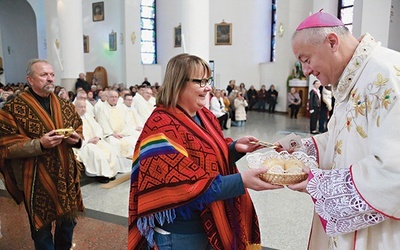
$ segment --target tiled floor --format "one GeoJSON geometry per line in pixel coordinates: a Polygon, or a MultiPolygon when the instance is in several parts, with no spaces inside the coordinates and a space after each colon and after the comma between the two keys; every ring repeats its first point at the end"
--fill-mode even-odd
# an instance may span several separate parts
{"type": "MultiPolygon", "coordinates": [[[[102,184],[95,182],[91,179],[85,177],[82,182],[82,191],[86,212],[84,217],[79,219],[74,236],[75,249],[99,249],[103,250],[114,249],[126,249],[127,241],[127,220],[129,181],[124,182],[110,189],[102,188],[102,184]]],[[[250,192],[259,217],[262,236],[262,244],[265,249],[299,250],[306,249],[313,208],[311,200],[308,195],[291,191],[287,189],[272,191],[250,192]]],[[[273,142],[290,133],[295,132],[303,137],[308,136],[309,121],[307,118],[289,119],[287,115],[278,113],[272,114],[249,111],[248,116],[248,121],[244,127],[234,127],[224,131],[225,135],[235,139],[248,134],[257,137],[261,140],[273,142]]],[[[19,207],[12,202],[4,188],[3,184],[0,180],[0,250],[27,249],[33,249],[26,213],[24,207],[19,207]]],[[[245,170],[247,166],[245,156],[237,163],[240,170],[245,170]]],[[[116,178],[124,177],[121,175],[116,178]]]]}

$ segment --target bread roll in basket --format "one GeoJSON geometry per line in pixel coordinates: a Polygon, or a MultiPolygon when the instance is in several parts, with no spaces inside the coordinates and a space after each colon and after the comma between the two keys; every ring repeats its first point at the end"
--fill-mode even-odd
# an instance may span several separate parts
{"type": "Polygon", "coordinates": [[[268,168],[268,171],[260,176],[261,179],[267,182],[272,184],[283,185],[287,185],[299,183],[307,179],[308,174],[302,171],[302,167],[306,166],[310,168],[317,168],[318,166],[315,157],[309,156],[303,152],[300,151],[291,153],[291,154],[286,151],[279,152],[273,151],[268,151],[264,153],[251,153],[246,156],[249,168],[255,169],[260,168],[268,168]]]}

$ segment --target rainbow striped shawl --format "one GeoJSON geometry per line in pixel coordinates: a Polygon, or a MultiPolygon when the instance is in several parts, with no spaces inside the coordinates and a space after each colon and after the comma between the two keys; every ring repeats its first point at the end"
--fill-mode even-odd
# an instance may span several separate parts
{"type": "MultiPolygon", "coordinates": [[[[131,178],[131,184],[129,208],[129,226],[128,249],[139,249],[147,245],[146,238],[148,242],[152,243],[154,220],[164,220],[172,224],[175,217],[176,208],[181,208],[205,193],[217,176],[238,173],[236,166],[230,162],[228,145],[233,142],[231,138],[224,138],[217,119],[208,109],[204,108],[196,112],[203,126],[199,125],[181,109],[168,109],[161,107],[157,107],[148,120],[136,145],[133,158],[133,168],[131,178]]],[[[201,213],[203,224],[208,226],[206,232],[213,249],[244,249],[253,244],[259,245],[260,241],[258,222],[253,205],[247,192],[246,194],[226,201],[216,201],[205,207],[201,213]]]]}

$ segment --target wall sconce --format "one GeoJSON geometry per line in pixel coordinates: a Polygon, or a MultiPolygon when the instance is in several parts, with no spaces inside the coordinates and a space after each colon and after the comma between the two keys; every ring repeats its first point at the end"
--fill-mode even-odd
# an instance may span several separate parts
{"type": "Polygon", "coordinates": [[[279,24],[278,33],[280,37],[282,37],[284,32],[284,28],[282,23],[279,24]]]}
{"type": "Polygon", "coordinates": [[[136,37],[135,32],[132,32],[131,36],[131,40],[132,44],[134,44],[136,39],[136,37]]]}

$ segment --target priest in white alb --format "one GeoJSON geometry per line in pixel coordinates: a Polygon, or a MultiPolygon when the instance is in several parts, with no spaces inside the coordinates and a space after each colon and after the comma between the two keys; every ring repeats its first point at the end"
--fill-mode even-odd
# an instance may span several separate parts
{"type": "Polygon", "coordinates": [[[123,103],[122,105],[124,108],[128,117],[129,117],[129,123],[135,130],[135,134],[137,134],[139,136],[142,130],[145,123],[145,121],[141,118],[136,109],[132,104],[133,102],[133,98],[132,94],[125,94],[123,98],[123,103]]]}
{"type": "Polygon", "coordinates": [[[139,90],[133,98],[133,102],[132,107],[134,107],[138,112],[142,120],[146,121],[151,114],[155,107],[155,99],[154,99],[152,90],[148,87],[141,86],[140,85],[139,90]]]}
{"type": "Polygon", "coordinates": [[[103,129],[101,127],[92,116],[87,114],[86,109],[86,104],[85,100],[76,100],[75,105],[77,112],[81,117],[83,124],[83,130],[84,140],[81,148],[75,150],[78,160],[84,164],[85,168],[85,172],[87,176],[94,177],[100,182],[106,183],[107,182],[114,179],[117,174],[118,166],[118,160],[117,155],[113,147],[108,143],[104,141],[103,129]]]}
{"type": "Polygon", "coordinates": [[[131,126],[129,118],[126,114],[126,112],[122,106],[123,105],[117,105],[118,101],[118,93],[114,90],[108,90],[107,101],[101,106],[96,115],[96,119],[103,129],[105,140],[109,143],[116,149],[120,164],[120,169],[117,171],[123,173],[131,171],[133,151],[137,140],[139,135],[133,126],[131,126]]]}
{"type": "Polygon", "coordinates": [[[94,106],[94,117],[96,117],[98,112],[103,105],[106,101],[107,100],[108,90],[100,90],[98,93],[99,100],[98,98],[98,100],[94,106]]]}
{"type": "Polygon", "coordinates": [[[86,104],[86,115],[90,115],[90,116],[94,117],[94,106],[89,102],[87,94],[83,89],[79,89],[77,92],[76,96],[73,102],[74,106],[77,100],[85,100],[86,104]]]}

